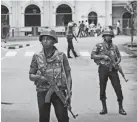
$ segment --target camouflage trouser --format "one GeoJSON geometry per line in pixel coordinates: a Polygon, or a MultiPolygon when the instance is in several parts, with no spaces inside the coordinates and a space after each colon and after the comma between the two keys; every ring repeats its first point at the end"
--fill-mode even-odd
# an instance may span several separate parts
{"type": "Polygon", "coordinates": [[[109,78],[114,89],[117,96],[117,99],[119,102],[123,100],[123,96],[121,86],[120,81],[117,70],[113,69],[110,73],[109,70],[109,68],[105,66],[99,66],[99,73],[100,87],[100,100],[105,100],[106,98],[106,87],[108,79],[109,78]]]}
{"type": "MultiPolygon", "coordinates": [[[[66,107],[64,107],[64,105],[57,95],[55,94],[57,93],[53,93],[51,97],[50,103],[45,103],[45,97],[47,92],[43,92],[44,91],[40,92],[37,92],[38,105],[39,109],[39,122],[49,122],[50,118],[50,113],[51,103],[53,104],[55,111],[55,112],[58,122],[69,122],[68,112],[66,107]]],[[[65,92],[64,93],[65,95],[65,92]]]]}

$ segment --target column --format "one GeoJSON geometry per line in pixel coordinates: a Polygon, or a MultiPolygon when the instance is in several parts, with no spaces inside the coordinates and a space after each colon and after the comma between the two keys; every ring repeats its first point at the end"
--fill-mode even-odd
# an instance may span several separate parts
{"type": "Polygon", "coordinates": [[[105,22],[105,26],[113,25],[112,24],[112,0],[107,1],[107,0],[105,2],[105,17],[106,15],[105,20],[106,18],[105,22]]]}

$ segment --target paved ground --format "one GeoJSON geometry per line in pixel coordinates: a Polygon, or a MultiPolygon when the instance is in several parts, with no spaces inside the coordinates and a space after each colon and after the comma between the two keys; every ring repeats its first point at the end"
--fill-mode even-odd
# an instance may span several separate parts
{"type": "MultiPolygon", "coordinates": [[[[75,120],[70,116],[70,122],[117,122],[137,122],[137,91],[137,58],[129,57],[133,54],[129,50],[124,48],[121,44],[130,43],[130,37],[119,36],[119,37],[114,38],[114,43],[118,44],[122,57],[122,61],[121,65],[123,68],[124,72],[129,80],[126,84],[121,76],[120,76],[124,97],[124,107],[128,114],[127,116],[122,116],[118,114],[118,107],[115,94],[111,85],[108,81],[107,90],[107,94],[108,100],[107,98],[108,109],[109,113],[105,116],[101,116],[98,114],[101,109],[101,104],[99,100],[99,85],[97,67],[95,63],[90,59],[90,54],[95,44],[102,41],[101,37],[96,38],[92,37],[93,38],[84,38],[78,39],[79,43],[74,42],[75,49],[79,53],[80,57],[75,59],[69,59],[69,62],[72,69],[73,87],[73,91],[72,104],[74,113],[78,113],[79,117],[75,120]]],[[[1,121],[4,122],[38,122],[38,111],[36,97],[35,87],[33,83],[29,81],[28,76],[29,66],[31,61],[32,55],[36,52],[40,51],[41,44],[37,41],[31,41],[33,46],[15,50],[11,50],[3,49],[1,50],[2,54],[1,64],[1,74],[2,78],[1,83],[1,91],[2,95],[1,98],[2,102],[12,103],[14,104],[2,104],[1,107],[2,118],[1,121]]],[[[56,46],[60,49],[60,51],[66,52],[67,44],[65,38],[59,38],[59,42],[56,46]]],[[[51,122],[56,122],[54,113],[54,109],[52,107],[51,116],[51,122]]]]}

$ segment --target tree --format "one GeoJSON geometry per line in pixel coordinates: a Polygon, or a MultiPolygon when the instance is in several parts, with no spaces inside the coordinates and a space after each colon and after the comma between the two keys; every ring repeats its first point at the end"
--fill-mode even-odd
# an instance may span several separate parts
{"type": "Polygon", "coordinates": [[[133,45],[133,36],[137,28],[137,1],[135,0],[133,1],[128,1],[127,5],[125,7],[131,14],[131,45],[133,45]]]}

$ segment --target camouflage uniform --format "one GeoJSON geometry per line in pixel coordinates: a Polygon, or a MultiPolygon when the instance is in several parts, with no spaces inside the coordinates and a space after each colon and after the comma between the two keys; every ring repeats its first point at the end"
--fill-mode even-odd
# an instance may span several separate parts
{"type": "MultiPolygon", "coordinates": [[[[106,38],[110,40],[109,41],[109,43],[104,40],[104,42],[102,43],[97,44],[93,49],[91,56],[91,59],[94,59],[95,63],[100,66],[99,67],[98,69],[100,84],[100,99],[102,102],[103,110],[99,113],[101,114],[105,114],[107,113],[106,100],[106,87],[108,79],[109,78],[117,96],[117,100],[119,104],[119,113],[123,115],[126,115],[126,112],[124,110],[122,105],[123,97],[120,81],[117,69],[114,66],[112,59],[116,62],[120,63],[121,59],[121,56],[118,47],[112,43],[112,39],[111,41],[110,38],[106,38]],[[107,56],[107,58],[103,58],[106,56],[107,56]],[[111,56],[111,58],[108,57],[111,56]]],[[[108,32],[106,29],[102,35],[103,39],[105,36],[109,36],[114,37],[114,35],[113,31],[109,30],[108,32]]]]}
{"type": "MultiPolygon", "coordinates": [[[[111,62],[109,60],[107,61],[103,59],[99,59],[101,60],[96,60],[94,61],[98,64],[96,65],[99,65],[99,71],[98,69],[99,74],[100,84],[100,100],[104,100],[106,99],[106,95],[105,90],[106,92],[106,86],[108,78],[110,78],[112,85],[115,90],[118,100],[118,101],[122,101],[123,99],[123,98],[120,82],[119,77],[117,71],[118,70],[116,70],[111,66],[111,62]]],[[[93,48],[92,55],[96,54],[97,55],[106,55],[106,50],[104,49],[104,45],[105,46],[109,54],[110,52],[112,56],[113,55],[117,62],[116,54],[119,58],[120,56],[121,58],[120,53],[116,45],[112,44],[109,48],[107,44],[105,43],[107,42],[102,42],[104,43],[100,43],[98,44],[93,48]]]]}
{"type": "MultiPolygon", "coordinates": [[[[71,70],[66,56],[64,53],[60,52],[55,48],[57,47],[52,47],[54,48],[52,54],[46,57],[44,51],[44,50],[34,55],[31,62],[29,74],[35,74],[43,76],[47,78],[47,81],[41,83],[39,80],[36,80],[35,83],[36,87],[38,104],[39,110],[39,122],[49,122],[50,118],[50,111],[51,103],[52,103],[55,109],[56,117],[57,115],[58,122],[69,122],[69,120],[67,108],[66,108],[58,95],[58,91],[62,91],[60,92],[65,96],[66,96],[66,92],[65,90],[67,89],[65,76],[65,72],[69,71],[71,70]]],[[[39,39],[41,40],[42,33],[39,39]]],[[[50,34],[49,35],[50,37],[50,34]]]]}

